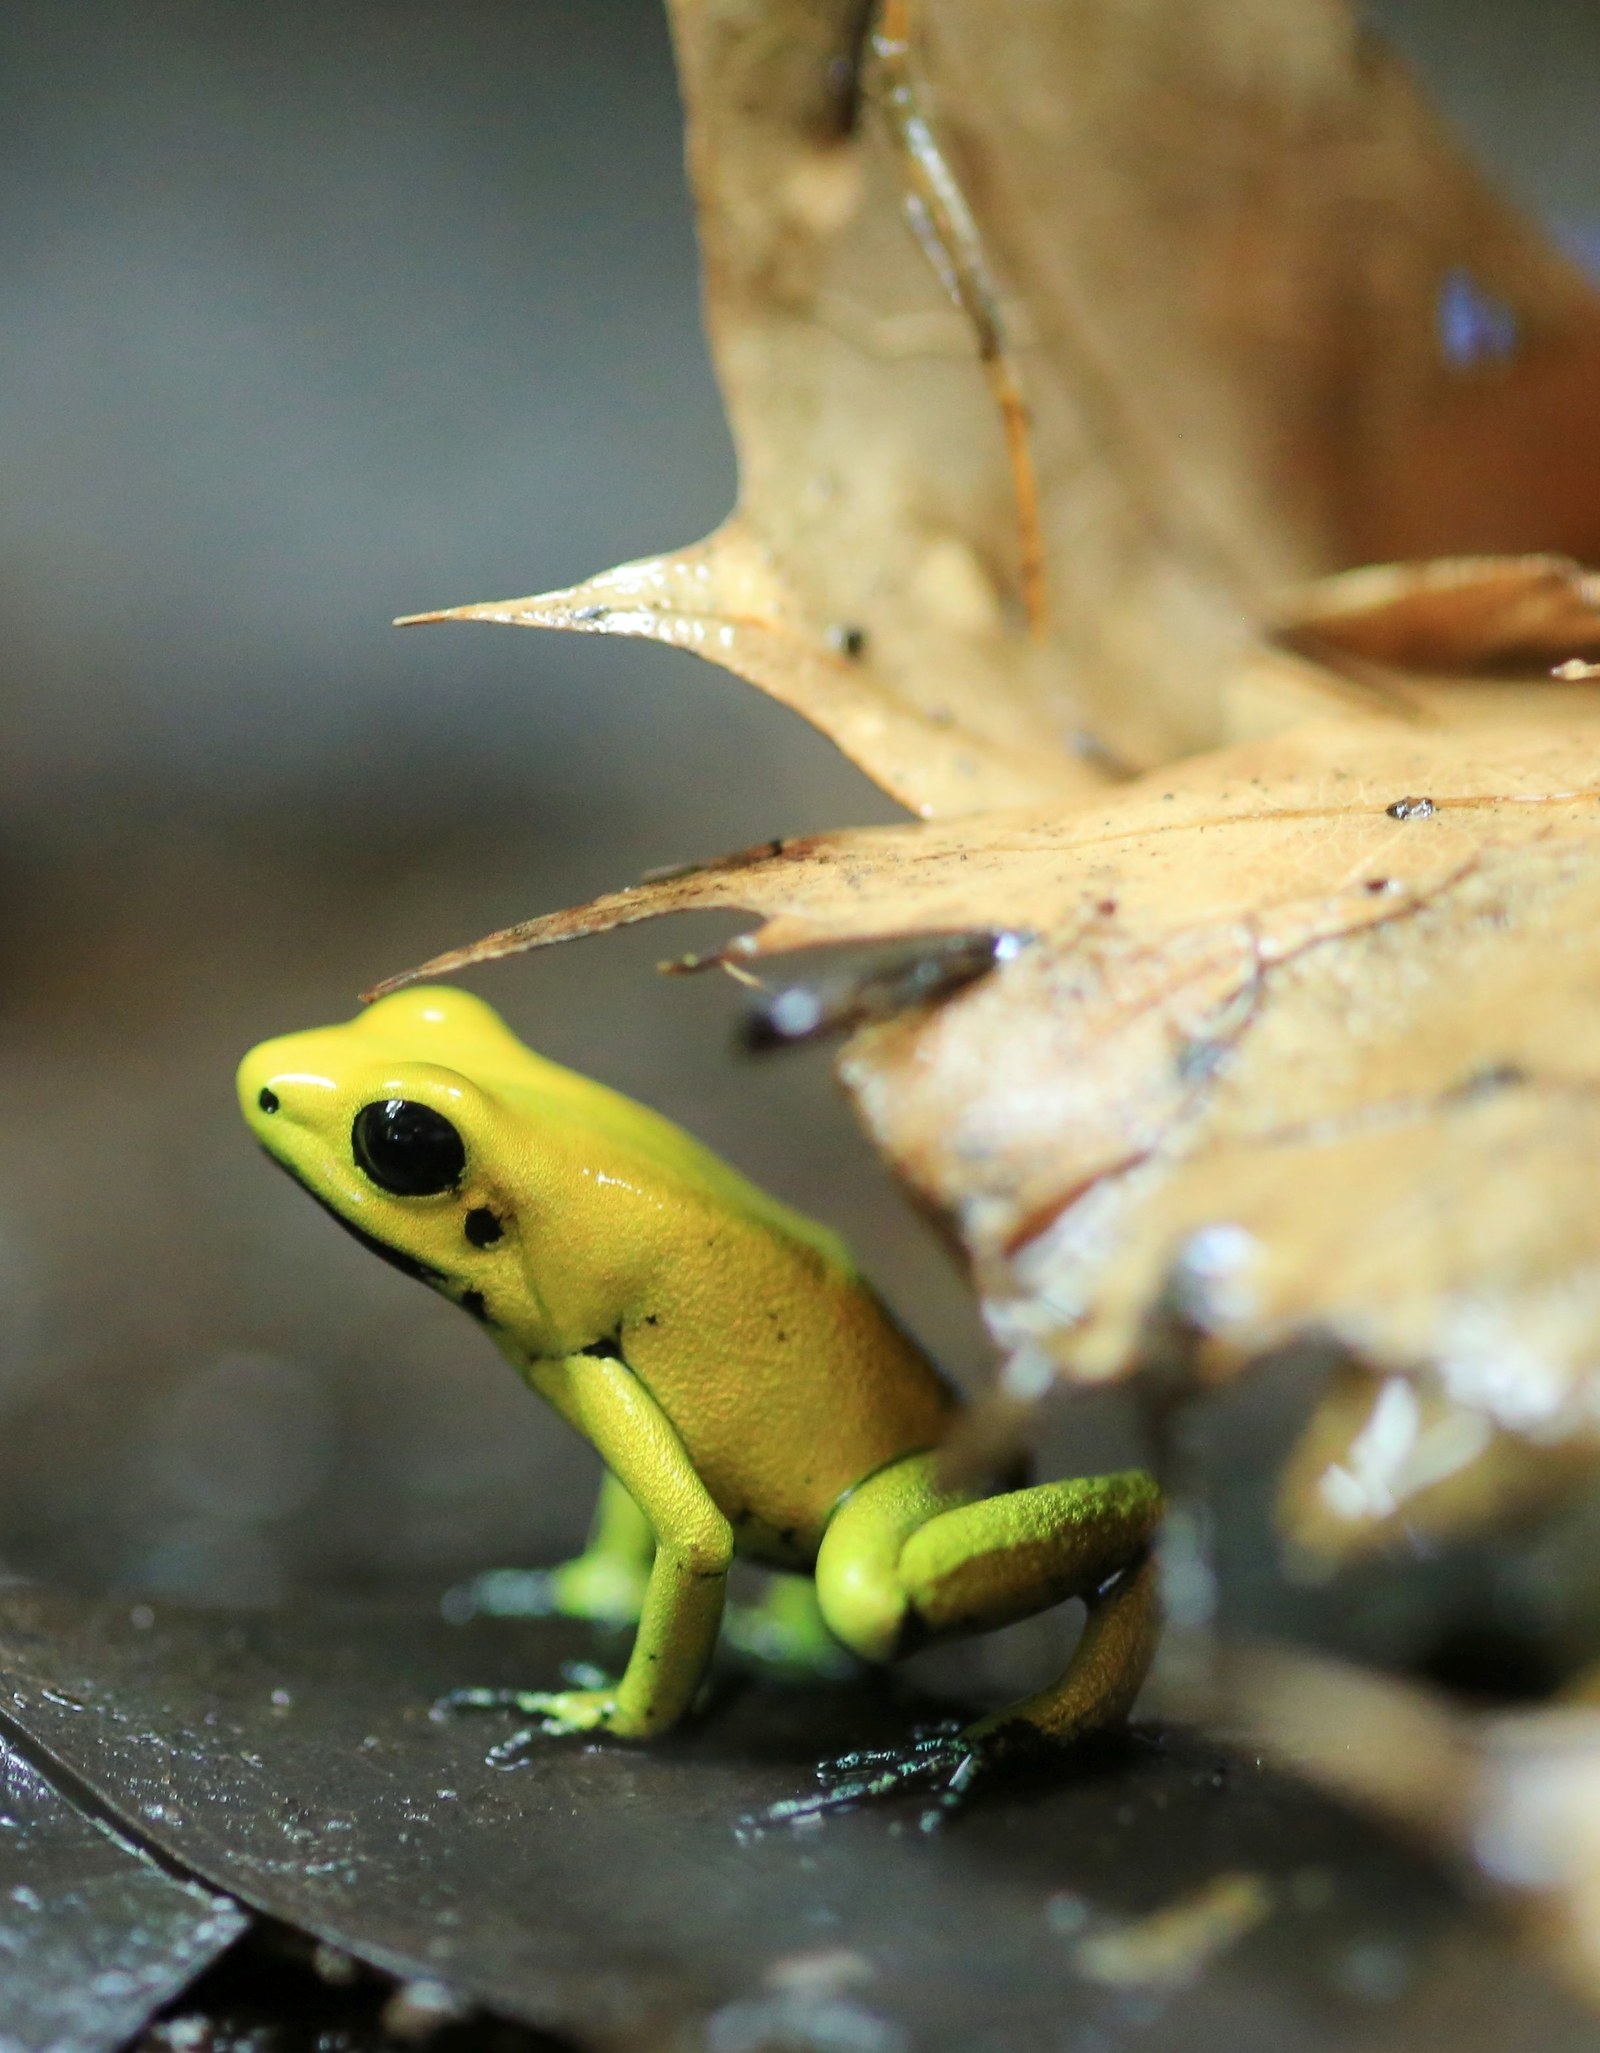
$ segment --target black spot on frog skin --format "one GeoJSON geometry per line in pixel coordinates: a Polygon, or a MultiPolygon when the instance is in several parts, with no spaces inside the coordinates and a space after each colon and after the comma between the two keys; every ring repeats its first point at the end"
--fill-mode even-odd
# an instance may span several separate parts
{"type": "Polygon", "coordinates": [[[608,1359],[624,1362],[621,1341],[620,1327],[616,1332],[590,1343],[579,1351],[582,1355],[602,1359],[608,1359]]]}
{"type": "Polygon", "coordinates": [[[491,1324],[483,1292],[472,1289],[463,1293],[459,1301],[461,1307],[468,1315],[481,1324],[491,1324]]]}
{"type": "Polygon", "coordinates": [[[275,1114],[280,1108],[280,1100],[277,1094],[268,1087],[263,1087],[258,1094],[258,1104],[261,1111],[267,1114],[275,1114]]]}
{"type": "Polygon", "coordinates": [[[644,1318],[644,1323],[651,1327],[656,1327],[660,1324],[659,1316],[655,1314],[646,1314],[644,1318]]]}
{"type": "Polygon", "coordinates": [[[492,1210],[484,1206],[471,1208],[466,1214],[464,1224],[465,1237],[473,1247],[483,1249],[492,1246],[502,1238],[504,1229],[501,1221],[492,1210]]]}

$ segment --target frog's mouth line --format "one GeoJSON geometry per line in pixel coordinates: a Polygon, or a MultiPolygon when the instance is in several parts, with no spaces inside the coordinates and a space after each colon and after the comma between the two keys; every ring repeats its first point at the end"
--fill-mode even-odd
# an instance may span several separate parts
{"type": "Polygon", "coordinates": [[[263,1142],[259,1142],[263,1153],[349,1234],[369,1251],[407,1276],[437,1289],[455,1280],[449,1274],[385,1243],[351,1221],[310,1185],[290,1163],[263,1142]]]}

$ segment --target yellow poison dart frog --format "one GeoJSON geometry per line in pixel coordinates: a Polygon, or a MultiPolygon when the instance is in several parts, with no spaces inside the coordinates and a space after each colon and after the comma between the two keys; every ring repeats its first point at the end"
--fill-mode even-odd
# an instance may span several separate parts
{"type": "Polygon", "coordinates": [[[669,1731],[695,1703],[717,1640],[732,1557],[809,1575],[826,1633],[862,1659],[884,1662],[937,1639],[992,1630],[1073,1597],[1086,1602],[1089,1621],[1064,1675],[1039,1693],[878,1765],[872,1786],[968,1780],[986,1760],[1065,1743],[1125,1718],[1153,1653],[1158,1616],[1150,1545],[1160,1506],[1154,1482],[1141,1472],[1044,1484],[989,1496],[940,1487],[934,1454],[960,1402],[858,1274],[839,1238],[773,1199],[657,1113],[527,1050],[485,1003],[456,989],[420,986],[386,998],[348,1023],[269,1040],[247,1056],[237,1077],[243,1115],[267,1152],[370,1249],[463,1306],[518,1371],[597,1450],[609,1473],[589,1548],[555,1578],[560,1609],[638,1622],[631,1656],[614,1687],[455,1694],[457,1704],[519,1711],[546,1734],[599,1730],[638,1741],[669,1731]]]}

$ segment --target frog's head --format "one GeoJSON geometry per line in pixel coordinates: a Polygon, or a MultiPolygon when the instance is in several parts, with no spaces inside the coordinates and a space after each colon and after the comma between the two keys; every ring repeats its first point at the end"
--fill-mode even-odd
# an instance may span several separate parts
{"type": "Polygon", "coordinates": [[[365,1245],[402,1270],[445,1291],[478,1319],[491,1319],[498,1251],[514,1201],[505,1187],[505,1114],[482,1080],[526,1053],[491,1008],[465,992],[423,985],[391,995],[346,1024],[279,1037],[256,1046],[239,1067],[237,1085],[243,1115],[267,1153],[365,1245]]]}

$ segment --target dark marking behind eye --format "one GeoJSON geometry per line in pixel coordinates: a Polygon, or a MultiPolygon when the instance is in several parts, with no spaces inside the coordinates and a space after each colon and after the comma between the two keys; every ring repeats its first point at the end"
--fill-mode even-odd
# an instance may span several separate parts
{"type": "Polygon", "coordinates": [[[491,1323],[483,1293],[473,1288],[463,1293],[459,1300],[460,1307],[476,1321],[483,1324],[491,1323]]]}
{"type": "Polygon", "coordinates": [[[464,1222],[464,1230],[467,1240],[476,1248],[486,1248],[495,1244],[503,1237],[503,1225],[499,1218],[488,1207],[475,1207],[467,1212],[464,1222]]]}
{"type": "Polygon", "coordinates": [[[280,1108],[280,1100],[276,1093],[267,1087],[263,1087],[258,1094],[258,1104],[261,1111],[268,1114],[275,1114],[280,1108]]]}
{"type": "Polygon", "coordinates": [[[446,1273],[385,1243],[355,1224],[318,1192],[283,1158],[270,1149],[263,1148],[263,1152],[349,1234],[369,1251],[402,1273],[435,1288],[449,1280],[446,1273]]]}

